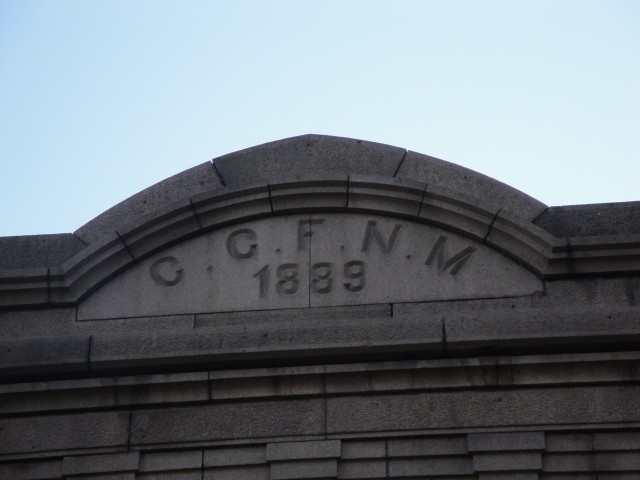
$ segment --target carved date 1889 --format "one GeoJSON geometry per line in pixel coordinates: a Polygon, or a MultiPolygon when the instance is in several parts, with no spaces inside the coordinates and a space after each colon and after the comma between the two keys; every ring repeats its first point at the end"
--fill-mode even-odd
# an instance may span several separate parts
{"type": "MultiPolygon", "coordinates": [[[[300,266],[295,263],[286,263],[278,266],[276,270],[276,292],[282,296],[295,295],[299,288],[299,276],[300,266]]],[[[333,264],[329,262],[319,262],[312,265],[310,269],[310,291],[316,294],[323,295],[331,293],[333,288],[333,264]]],[[[354,260],[344,263],[342,271],[342,287],[351,292],[358,292],[364,289],[366,283],[365,276],[366,265],[364,261],[354,260]]],[[[259,280],[259,293],[261,298],[265,298],[269,293],[270,273],[271,265],[265,265],[252,276],[259,280]]]]}

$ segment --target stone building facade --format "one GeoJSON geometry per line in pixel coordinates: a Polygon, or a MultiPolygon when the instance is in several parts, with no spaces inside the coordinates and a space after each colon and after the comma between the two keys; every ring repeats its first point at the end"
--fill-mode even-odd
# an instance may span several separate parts
{"type": "Polygon", "coordinates": [[[640,202],[551,207],[486,176],[434,158],[391,146],[343,138],[309,135],[283,140],[226,155],[173,176],[120,203],[71,234],[0,238],[0,479],[146,480],[203,479],[285,480],[290,479],[640,479],[640,202]]]}

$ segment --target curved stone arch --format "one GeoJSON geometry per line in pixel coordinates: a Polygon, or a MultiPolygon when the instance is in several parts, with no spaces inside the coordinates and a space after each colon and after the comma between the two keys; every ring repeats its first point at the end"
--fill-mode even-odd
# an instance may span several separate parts
{"type": "Polygon", "coordinates": [[[547,207],[523,193],[485,176],[440,160],[385,145],[342,138],[308,135],[270,143],[220,157],[209,166],[204,164],[170,178],[130,198],[96,218],[75,233],[89,245],[61,265],[44,268],[5,270],[3,274],[0,306],[76,304],[118,274],[152,253],[209,230],[254,219],[296,212],[358,212],[400,217],[445,228],[482,242],[526,267],[541,278],[603,272],[626,272],[640,269],[639,251],[640,241],[636,238],[614,239],[594,237],[579,240],[554,237],[532,222],[547,207]],[[184,194],[179,200],[158,204],[147,199],[172,199],[184,194]],[[194,170],[207,172],[206,182],[194,170]],[[445,188],[442,184],[452,185],[455,189],[445,188]],[[373,172],[377,175],[365,175],[361,172],[373,172]],[[329,165],[329,173],[321,173],[329,165]]]}
{"type": "Polygon", "coordinates": [[[544,276],[555,239],[539,228],[515,216],[508,216],[503,212],[495,212],[476,199],[468,198],[443,189],[430,189],[424,184],[371,177],[355,176],[342,179],[322,179],[241,187],[227,187],[176,202],[127,226],[80,252],[61,266],[50,270],[49,299],[51,303],[72,304],[79,302],[109,280],[142,259],[171,245],[210,230],[255,219],[301,212],[341,212],[366,213],[402,218],[438,226],[467,236],[499,250],[540,276],[544,276]],[[500,234],[492,237],[494,230],[500,234]]]}

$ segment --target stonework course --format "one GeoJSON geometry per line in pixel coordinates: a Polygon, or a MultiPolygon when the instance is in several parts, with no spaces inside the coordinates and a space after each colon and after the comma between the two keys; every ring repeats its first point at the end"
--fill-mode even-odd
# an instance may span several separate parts
{"type": "Polygon", "coordinates": [[[551,207],[489,177],[435,158],[391,146],[344,138],[307,134],[235,152],[177,174],[125,200],[70,234],[0,238],[0,479],[209,479],[284,480],[307,479],[640,479],[640,202],[551,207]]]}

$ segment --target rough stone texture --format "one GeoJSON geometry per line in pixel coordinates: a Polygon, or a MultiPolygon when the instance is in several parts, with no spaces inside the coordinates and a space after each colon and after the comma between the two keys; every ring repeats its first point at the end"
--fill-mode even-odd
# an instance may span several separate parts
{"type": "Polygon", "coordinates": [[[478,453],[473,455],[473,466],[476,471],[513,471],[542,470],[542,457],[540,453],[526,452],[518,452],[516,453],[478,453]]]}
{"type": "Polygon", "coordinates": [[[636,450],[640,451],[640,432],[611,432],[607,433],[595,433],[593,436],[593,448],[597,450],[636,450]]]}
{"type": "Polygon", "coordinates": [[[62,463],[61,460],[53,460],[49,461],[41,461],[25,463],[15,463],[0,465],[0,478],[10,480],[16,479],[25,480],[49,480],[62,478],[61,467],[62,463]]]}
{"type": "Polygon", "coordinates": [[[596,464],[599,471],[633,471],[640,472],[640,452],[634,452],[599,453],[596,456],[596,464]]]}
{"type": "MultiPolygon", "coordinates": [[[[203,480],[203,472],[201,468],[196,469],[164,472],[160,472],[138,473],[135,478],[135,480],[203,480]]],[[[204,478],[210,478],[209,476],[204,478]]]]}
{"type": "Polygon", "coordinates": [[[111,472],[126,472],[137,471],[139,464],[139,452],[133,452],[131,453],[124,453],[97,455],[79,456],[64,457],[62,465],[62,471],[63,475],[67,476],[83,474],[111,472]]]}
{"type": "Polygon", "coordinates": [[[494,433],[472,434],[468,435],[468,445],[469,451],[474,452],[509,451],[542,450],[545,448],[545,438],[543,432],[527,432],[523,433],[494,433]]]}
{"type": "Polygon", "coordinates": [[[369,397],[347,397],[331,398],[327,400],[327,428],[330,433],[376,432],[389,430],[402,431],[413,431],[425,429],[446,428],[452,418],[469,427],[488,427],[526,425],[535,430],[537,425],[564,424],[572,423],[589,424],[612,422],[640,422],[640,413],[635,406],[634,396],[640,392],[636,386],[593,387],[541,389],[537,390],[530,389],[495,391],[446,392],[441,393],[394,395],[381,395],[369,397]]]}
{"type": "Polygon", "coordinates": [[[257,446],[259,447],[221,448],[210,450],[205,450],[204,455],[204,467],[223,467],[243,465],[257,465],[266,463],[266,450],[264,446],[257,446]]]}
{"type": "Polygon", "coordinates": [[[342,461],[338,466],[338,478],[343,479],[369,479],[386,478],[386,460],[361,460],[359,461],[342,461]]]}
{"type": "Polygon", "coordinates": [[[640,234],[640,202],[632,202],[578,205],[550,207],[535,220],[535,224],[557,237],[577,237],[610,235],[623,236],[640,234]]]}
{"type": "Polygon", "coordinates": [[[472,465],[471,459],[463,457],[441,457],[437,458],[394,459],[389,461],[389,473],[390,477],[415,477],[424,475],[435,476],[452,476],[472,474],[474,471],[472,465]]]}
{"type": "Polygon", "coordinates": [[[77,451],[111,447],[117,447],[126,448],[128,440],[129,420],[129,413],[104,412],[99,413],[41,416],[34,416],[23,418],[10,418],[0,419],[0,460],[4,455],[13,454],[25,454],[67,451],[73,449],[77,451]]]}
{"type": "Polygon", "coordinates": [[[341,449],[340,441],[335,440],[329,441],[297,442],[291,442],[273,443],[267,444],[266,451],[266,457],[267,461],[278,461],[306,459],[325,458],[335,458],[340,457],[341,449]]]}
{"type": "Polygon", "coordinates": [[[346,207],[349,212],[379,212],[412,219],[417,219],[421,210],[426,184],[406,180],[400,181],[396,179],[390,180],[385,178],[383,183],[380,178],[369,175],[350,175],[348,186],[348,201],[346,207]]]}
{"type": "Polygon", "coordinates": [[[546,205],[519,191],[500,182],[468,169],[427,155],[409,151],[406,156],[396,176],[397,177],[425,183],[430,187],[444,187],[457,190],[491,203],[495,212],[501,208],[505,208],[526,218],[532,220],[545,210],[546,205]]]}
{"type": "Polygon", "coordinates": [[[75,316],[75,308],[58,308],[60,309],[34,310],[10,310],[0,311],[0,338],[13,338],[47,336],[61,336],[70,334],[72,332],[75,316]]]}
{"type": "Polygon", "coordinates": [[[388,440],[388,457],[394,457],[419,456],[444,456],[468,454],[467,443],[465,436],[457,436],[455,437],[441,437],[414,439],[398,440],[388,440]]]}
{"type": "Polygon", "coordinates": [[[124,225],[139,217],[152,212],[175,201],[223,186],[209,161],[184,171],[166,179],[134,195],[108,210],[78,229],[75,234],[87,244],[93,243],[100,239],[105,234],[114,232],[124,225]]]}
{"type": "Polygon", "coordinates": [[[548,453],[543,456],[543,470],[546,472],[590,472],[596,470],[595,455],[591,453],[580,452],[582,453],[548,453]]]}
{"type": "Polygon", "coordinates": [[[226,185],[260,182],[277,183],[284,179],[321,178],[328,174],[335,175],[368,174],[372,174],[392,177],[405,153],[404,149],[376,143],[346,138],[317,135],[303,135],[261,145],[222,156],[213,160],[226,185]]]}
{"type": "Polygon", "coordinates": [[[318,459],[320,460],[310,460],[293,462],[275,462],[270,464],[270,480],[276,480],[316,479],[337,478],[338,469],[336,460],[318,459]]]}
{"type": "Polygon", "coordinates": [[[212,327],[226,325],[236,325],[240,324],[250,327],[255,327],[268,322],[272,324],[281,323],[311,321],[321,322],[328,320],[385,317],[391,317],[391,304],[357,305],[330,307],[316,307],[281,309],[262,311],[249,311],[197,314],[195,320],[195,327],[212,327]]]}
{"type": "Polygon", "coordinates": [[[70,336],[68,337],[36,337],[17,340],[0,340],[0,377],[12,377],[31,373],[35,371],[41,374],[52,373],[88,373],[89,348],[90,340],[88,336],[70,336]]]}
{"type": "Polygon", "coordinates": [[[545,449],[549,452],[571,452],[590,451],[594,448],[592,435],[588,433],[547,433],[545,436],[545,449]]]}
{"type": "Polygon", "coordinates": [[[204,469],[204,480],[236,480],[240,479],[245,480],[270,480],[270,474],[269,467],[265,465],[249,465],[251,466],[235,467],[228,467],[209,469],[204,469]]]}
{"type": "Polygon", "coordinates": [[[140,472],[150,472],[178,470],[201,469],[203,462],[203,452],[200,450],[187,451],[155,453],[145,453],[140,456],[140,472]]]}
{"type": "Polygon", "coordinates": [[[352,355],[365,352],[373,353],[403,349],[427,352],[441,349],[442,326],[440,321],[407,318],[396,321],[390,326],[386,318],[374,318],[367,320],[357,319],[353,321],[340,320],[320,323],[294,323],[274,326],[267,324],[259,328],[248,329],[242,326],[213,329],[200,328],[190,332],[174,331],[142,332],[135,336],[120,334],[95,334],[93,338],[90,361],[92,371],[106,371],[129,366],[155,368],[168,365],[201,364],[208,362],[220,363],[245,359],[259,359],[266,360],[333,355],[337,356],[352,355]]]}
{"type": "MultiPolygon", "coordinates": [[[[477,478],[480,480],[538,480],[539,476],[537,472],[491,472],[487,473],[485,472],[480,472],[477,478]]],[[[578,480],[577,477],[572,477],[572,480],[578,480]]]]}
{"type": "Polygon", "coordinates": [[[289,401],[252,403],[225,404],[145,412],[133,412],[131,441],[132,445],[147,445],[183,442],[187,443],[231,439],[315,435],[324,433],[324,411],[323,402],[319,400],[301,400],[294,402],[289,401]]]}
{"type": "Polygon", "coordinates": [[[298,212],[303,211],[307,212],[316,210],[329,211],[344,211],[348,204],[348,194],[351,190],[351,184],[346,176],[338,176],[328,175],[321,180],[298,182],[269,184],[268,188],[272,210],[277,214],[298,212]]]}
{"type": "Polygon", "coordinates": [[[71,234],[52,234],[50,235],[38,235],[7,237],[0,237],[0,269],[25,268],[33,268],[60,265],[86,246],[78,238],[71,234]]]}
{"type": "Polygon", "coordinates": [[[386,456],[386,443],[383,441],[350,441],[342,443],[342,451],[341,458],[346,459],[380,458],[386,456]]]}
{"type": "Polygon", "coordinates": [[[0,385],[0,414],[104,408],[109,407],[121,407],[127,405],[164,404],[205,401],[209,400],[208,375],[205,371],[183,374],[165,374],[129,377],[101,378],[78,380],[67,380],[16,384],[0,385]]]}

